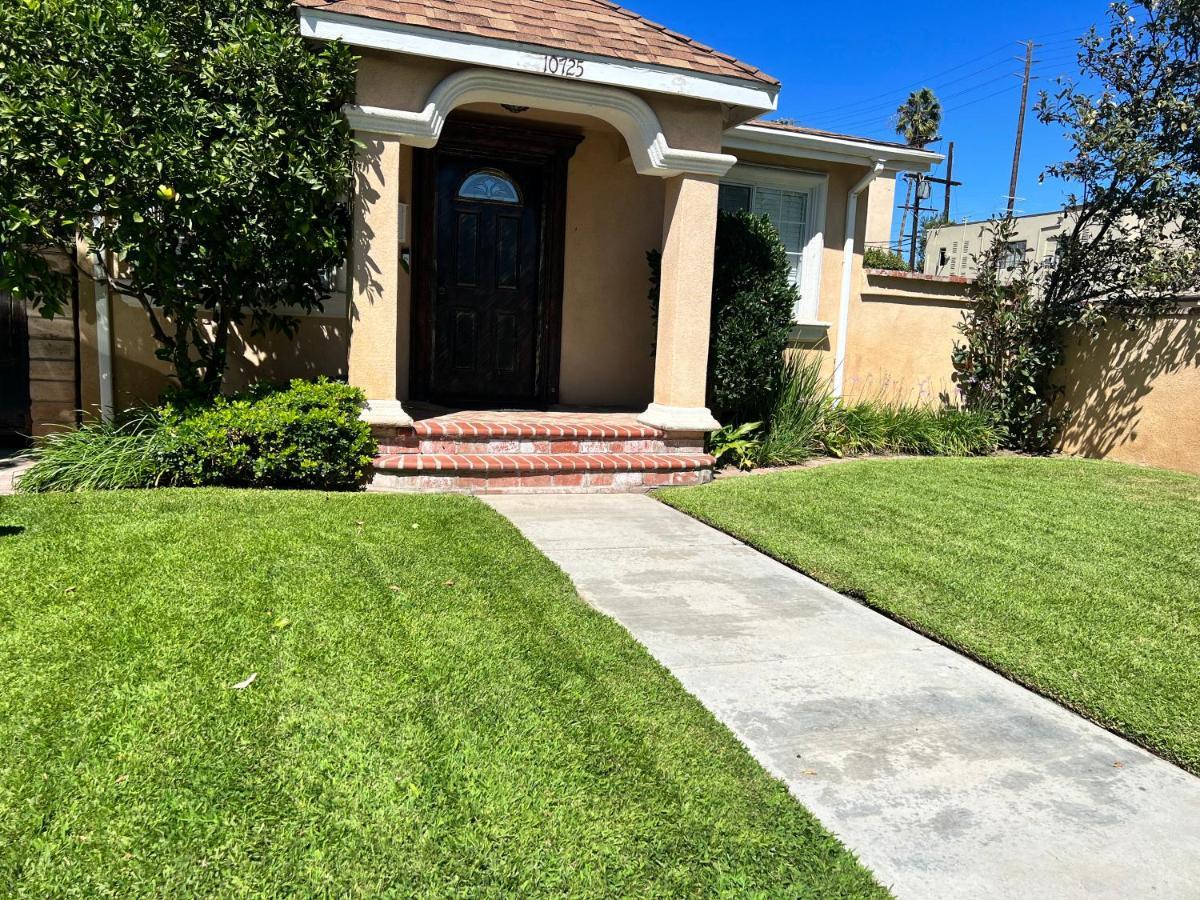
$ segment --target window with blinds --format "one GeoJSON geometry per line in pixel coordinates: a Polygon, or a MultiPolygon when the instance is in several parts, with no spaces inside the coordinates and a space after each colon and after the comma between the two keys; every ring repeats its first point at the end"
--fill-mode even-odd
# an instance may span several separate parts
{"type": "Polygon", "coordinates": [[[814,235],[814,194],[812,190],[794,190],[766,185],[724,184],[719,187],[718,206],[723,211],[730,212],[743,211],[767,217],[777,230],[787,256],[789,265],[789,281],[799,289],[800,296],[796,312],[798,320],[810,320],[816,316],[817,304],[816,287],[805,276],[805,257],[810,251],[811,240],[814,235]]]}

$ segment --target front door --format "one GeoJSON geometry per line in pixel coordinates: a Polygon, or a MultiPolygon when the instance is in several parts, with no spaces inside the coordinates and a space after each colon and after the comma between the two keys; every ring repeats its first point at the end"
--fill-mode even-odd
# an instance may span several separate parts
{"type": "Polygon", "coordinates": [[[434,299],[432,393],[439,401],[496,405],[529,405],[537,402],[537,369],[542,212],[541,171],[533,165],[498,159],[445,156],[437,173],[436,295],[434,299]]]}
{"type": "Polygon", "coordinates": [[[414,173],[415,201],[411,397],[447,404],[486,407],[545,407],[558,401],[567,168],[581,135],[491,119],[450,116],[435,149],[416,152],[414,173]]]}
{"type": "Polygon", "coordinates": [[[28,339],[25,306],[8,293],[0,290],[0,443],[11,441],[15,437],[28,432],[29,424],[28,339]]]}

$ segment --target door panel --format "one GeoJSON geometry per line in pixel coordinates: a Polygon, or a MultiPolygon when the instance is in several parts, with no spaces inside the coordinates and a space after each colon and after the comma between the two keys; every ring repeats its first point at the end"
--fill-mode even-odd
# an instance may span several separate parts
{"type": "Polygon", "coordinates": [[[537,402],[536,374],[538,365],[540,232],[542,223],[542,170],[535,164],[439,154],[434,216],[436,225],[435,292],[433,300],[433,353],[430,386],[433,399],[441,402],[527,405],[537,402]]]}
{"type": "Polygon", "coordinates": [[[25,306],[6,292],[0,292],[0,437],[9,437],[27,432],[29,427],[28,338],[25,306]]]}

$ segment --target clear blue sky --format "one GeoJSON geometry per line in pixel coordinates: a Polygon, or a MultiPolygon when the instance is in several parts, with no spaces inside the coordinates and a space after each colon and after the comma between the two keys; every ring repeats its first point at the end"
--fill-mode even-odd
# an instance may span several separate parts
{"type": "MultiPolygon", "coordinates": [[[[1092,24],[1105,24],[1107,4],[1104,0],[1008,0],[1004,3],[948,2],[938,0],[905,8],[919,13],[919,21],[907,22],[894,3],[870,2],[826,5],[785,0],[688,0],[625,0],[625,5],[655,21],[758,66],[784,82],[777,114],[816,128],[894,140],[893,112],[912,89],[929,85],[941,98],[945,112],[941,134],[956,143],[954,178],[965,183],[953,194],[952,217],[985,218],[1003,208],[1008,190],[1019,101],[1022,48],[1015,42],[1032,39],[1045,45],[1037,50],[1019,181],[1017,212],[1049,211],[1062,205],[1065,191],[1058,182],[1037,183],[1043,168],[1066,152],[1061,134],[1038,123],[1031,110],[1039,88],[1052,88],[1055,75],[1076,75],[1074,40],[1092,24]]],[[[935,187],[934,204],[941,206],[940,187],[935,187]]],[[[944,154],[946,141],[930,146],[944,154]]]]}

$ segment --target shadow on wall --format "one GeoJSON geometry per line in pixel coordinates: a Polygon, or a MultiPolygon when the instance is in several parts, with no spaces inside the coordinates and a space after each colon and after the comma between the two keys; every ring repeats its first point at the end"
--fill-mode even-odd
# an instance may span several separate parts
{"type": "Polygon", "coordinates": [[[1065,388],[1061,401],[1072,414],[1061,435],[1062,449],[1087,456],[1123,458],[1173,468],[1196,469],[1200,464],[1200,430],[1196,416],[1200,409],[1200,317],[1194,312],[1165,316],[1148,329],[1133,330],[1121,323],[1112,323],[1094,339],[1088,334],[1068,343],[1066,359],[1056,378],[1065,388]],[[1135,458],[1119,452],[1130,445],[1139,445],[1135,458]]]}
{"type": "MultiPolygon", "coordinates": [[[[295,378],[314,378],[322,374],[334,380],[345,380],[347,375],[348,345],[348,323],[343,315],[335,318],[303,316],[293,340],[281,333],[249,334],[249,329],[235,327],[231,334],[228,365],[223,387],[225,394],[238,391],[257,381],[285,382],[295,378]]],[[[172,382],[168,375],[169,366],[153,357],[155,346],[147,324],[143,318],[121,323],[117,333],[115,369],[116,403],[122,409],[158,403],[163,392],[172,382]]]]}

